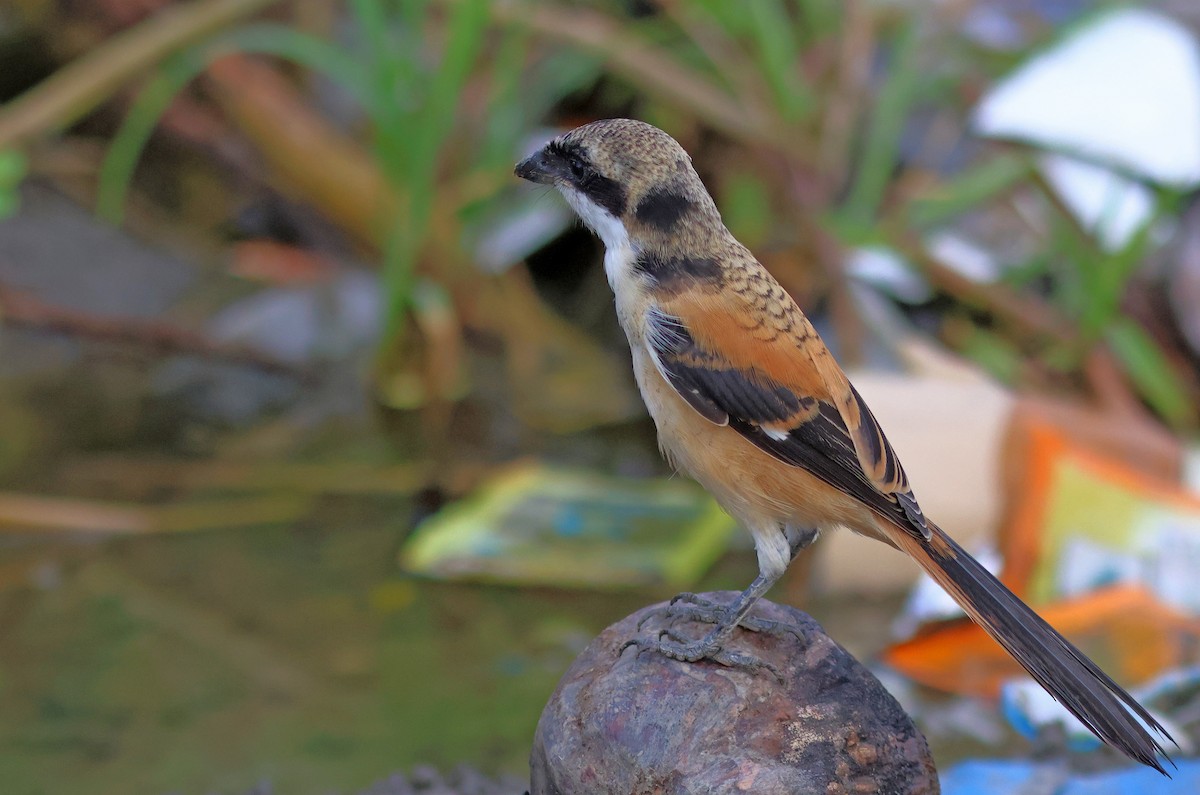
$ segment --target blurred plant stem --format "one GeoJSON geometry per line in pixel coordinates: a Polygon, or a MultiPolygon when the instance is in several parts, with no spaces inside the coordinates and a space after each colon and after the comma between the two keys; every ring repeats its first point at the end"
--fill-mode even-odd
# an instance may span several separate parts
{"type": "MultiPolygon", "coordinates": [[[[67,461],[62,470],[63,479],[87,491],[104,490],[127,499],[141,499],[164,490],[234,493],[269,491],[310,494],[408,495],[426,486],[431,474],[429,466],[423,462],[385,465],[348,462],[320,463],[290,461],[188,460],[112,454],[82,457],[67,461]]],[[[450,484],[455,493],[465,491],[482,473],[466,466],[459,470],[456,481],[450,484]]]]}
{"type": "Polygon", "coordinates": [[[210,529],[293,523],[312,509],[311,497],[303,494],[258,494],[246,497],[216,498],[178,502],[155,506],[109,501],[88,500],[7,492],[0,492],[0,527],[16,527],[21,532],[85,532],[103,535],[134,535],[191,532],[210,529]]]}
{"type": "Polygon", "coordinates": [[[377,249],[382,243],[381,229],[400,211],[400,201],[375,163],[360,145],[315,112],[290,81],[273,66],[244,55],[229,55],[209,65],[206,86],[209,94],[234,123],[252,141],[279,183],[314,206],[363,244],[377,249]]]}
{"type": "MultiPolygon", "coordinates": [[[[757,146],[765,144],[788,152],[805,162],[812,151],[806,142],[768,108],[755,101],[753,94],[732,95],[713,82],[676,61],[653,42],[628,30],[628,25],[604,13],[582,8],[565,8],[499,0],[488,7],[494,20],[503,25],[523,26],[532,32],[559,42],[584,48],[602,56],[612,73],[627,80],[650,96],[695,114],[699,120],[733,139],[757,146]]],[[[463,0],[452,0],[449,4],[454,5],[463,0]]]]}
{"type": "Polygon", "coordinates": [[[19,146],[36,136],[63,129],[87,114],[132,80],[138,79],[164,58],[182,48],[275,4],[278,0],[199,0],[193,3],[170,7],[153,15],[143,23],[117,35],[64,67],[35,87],[0,108],[0,150],[19,146]]]}

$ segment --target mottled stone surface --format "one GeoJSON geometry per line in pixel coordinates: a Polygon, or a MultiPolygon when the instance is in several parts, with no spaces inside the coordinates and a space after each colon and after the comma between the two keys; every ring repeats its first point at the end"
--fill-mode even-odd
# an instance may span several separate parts
{"type": "MultiPolygon", "coordinates": [[[[827,636],[815,621],[796,609],[762,601],[752,615],[787,623],[803,637],[736,632],[731,648],[772,664],[783,677],[782,683],[768,670],[729,669],[711,662],[683,663],[631,647],[618,656],[620,645],[637,634],[637,622],[660,605],[641,610],[608,628],[578,657],[559,684],[540,718],[531,759],[533,795],[577,795],[601,793],[661,795],[751,792],[759,795],[939,793],[937,777],[926,741],[893,698],[867,669],[827,636]]],[[[696,638],[710,626],[681,621],[676,629],[696,638]]],[[[655,615],[644,625],[643,634],[652,638],[667,620],[655,615]]],[[[733,600],[732,591],[703,595],[722,604],[733,600]]]]}

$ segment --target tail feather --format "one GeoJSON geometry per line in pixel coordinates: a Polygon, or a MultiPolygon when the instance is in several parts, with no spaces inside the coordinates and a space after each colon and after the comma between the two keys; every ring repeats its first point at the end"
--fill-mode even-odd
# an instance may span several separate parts
{"type": "Polygon", "coordinates": [[[1098,737],[1131,758],[1168,775],[1159,757],[1172,762],[1151,730],[1172,743],[1173,739],[1150,713],[1093,662],[1024,603],[941,530],[930,523],[933,535],[929,542],[906,533],[902,538],[892,534],[891,540],[916,560],[982,628],[1012,655],[1040,685],[1098,737]]]}

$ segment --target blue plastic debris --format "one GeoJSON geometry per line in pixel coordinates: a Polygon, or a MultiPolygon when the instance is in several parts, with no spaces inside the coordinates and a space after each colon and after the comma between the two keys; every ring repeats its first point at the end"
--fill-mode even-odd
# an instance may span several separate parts
{"type": "Polygon", "coordinates": [[[1163,795],[1177,795],[1200,792],[1200,761],[1187,760],[1179,762],[1178,772],[1167,765],[1173,778],[1169,779],[1148,768],[1124,769],[1072,781],[1064,791],[1064,795],[1163,795]]]}
{"type": "Polygon", "coordinates": [[[1043,728],[1052,723],[1058,723],[1066,732],[1068,748],[1077,751],[1085,751],[1097,748],[1102,743],[1080,721],[1073,716],[1032,678],[1024,677],[1007,681],[1001,689],[1000,702],[1001,712],[1012,727],[1029,740],[1036,741],[1043,728]]]}
{"type": "MultiPolygon", "coordinates": [[[[1052,789],[1037,788],[1040,795],[1191,795],[1200,792],[1200,760],[1176,760],[1179,769],[1168,767],[1173,778],[1169,779],[1148,768],[1124,768],[1103,773],[1070,777],[1052,789]]],[[[942,795],[1023,795],[1034,778],[1046,778],[1047,766],[1021,760],[969,760],[953,766],[941,774],[942,795]]]]}
{"type": "MultiPolygon", "coordinates": [[[[1003,685],[1000,698],[1001,712],[1012,727],[1023,736],[1036,743],[1042,731],[1050,724],[1057,723],[1065,730],[1069,749],[1077,751],[1087,751],[1100,746],[1100,741],[1039,685],[1027,676],[1010,680],[1003,685]]],[[[1175,737],[1185,755],[1193,755],[1196,749],[1184,729],[1173,722],[1170,716],[1157,708],[1162,704],[1181,703],[1193,700],[1200,689],[1200,666],[1192,666],[1169,671],[1130,691],[1137,701],[1148,706],[1151,713],[1171,736],[1175,737]]]]}
{"type": "MultiPolygon", "coordinates": [[[[1037,773],[1037,766],[1029,762],[1010,760],[969,760],[957,764],[941,773],[940,778],[943,795],[1010,795],[1020,792],[1037,773]]],[[[1055,793],[1047,795],[1059,795],[1055,793]]]]}

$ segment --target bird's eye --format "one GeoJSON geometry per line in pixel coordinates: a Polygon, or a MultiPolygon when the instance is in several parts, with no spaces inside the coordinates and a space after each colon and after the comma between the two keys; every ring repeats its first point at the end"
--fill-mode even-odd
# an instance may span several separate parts
{"type": "Polygon", "coordinates": [[[568,164],[572,174],[576,179],[582,181],[589,177],[592,172],[590,165],[584,160],[578,156],[572,156],[569,160],[568,164]]]}

